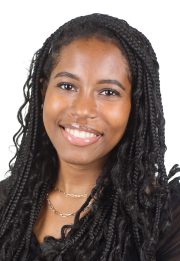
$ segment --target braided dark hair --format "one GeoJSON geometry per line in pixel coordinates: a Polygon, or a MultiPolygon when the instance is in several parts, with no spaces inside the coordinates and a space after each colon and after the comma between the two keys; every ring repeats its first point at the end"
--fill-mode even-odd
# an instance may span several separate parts
{"type": "Polygon", "coordinates": [[[111,41],[120,48],[129,65],[129,74],[132,85],[132,109],[127,128],[122,139],[112,151],[95,186],[87,200],[75,216],[75,221],[73,225],[64,226],[61,232],[61,239],[57,240],[52,237],[47,237],[42,245],[44,260],[98,260],[102,261],[109,260],[125,260],[126,254],[133,244],[141,261],[151,261],[155,260],[156,245],[160,235],[168,226],[170,220],[168,200],[169,192],[166,172],[164,164],[164,154],[166,150],[164,131],[165,123],[160,93],[158,63],[154,52],[150,43],[144,35],[130,26],[126,21],[103,14],[93,14],[73,19],[62,26],[46,40],[43,46],[35,54],[32,60],[28,78],[24,86],[25,103],[19,108],[18,117],[21,127],[14,137],[14,142],[17,151],[15,157],[10,161],[11,183],[11,188],[5,205],[0,213],[0,260],[26,260],[30,244],[33,226],[38,216],[43,202],[47,193],[53,185],[56,179],[59,167],[57,154],[48,137],[44,128],[42,118],[42,90],[44,82],[48,80],[51,72],[56,63],[61,48],[76,39],[91,37],[96,37],[105,41],[111,41]],[[98,196],[93,204],[92,209],[87,215],[80,219],[80,214],[95,194],[98,196]],[[70,229],[69,234],[65,232],[70,229]],[[24,110],[27,111],[24,117],[24,110]]]}

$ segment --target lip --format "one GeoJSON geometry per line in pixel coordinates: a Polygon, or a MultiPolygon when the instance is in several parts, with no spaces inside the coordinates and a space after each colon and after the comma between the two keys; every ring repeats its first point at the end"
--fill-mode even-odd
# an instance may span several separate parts
{"type": "MultiPolygon", "coordinates": [[[[91,145],[98,142],[99,140],[100,138],[101,140],[102,135],[96,135],[92,137],[88,137],[84,138],[77,137],[66,131],[66,129],[64,127],[60,126],[60,129],[63,136],[69,143],[76,146],[83,147],[90,145],[91,145]]],[[[74,129],[78,130],[76,129],[80,130],[80,128],[74,128],[74,129]]],[[[83,131],[85,131],[84,128],[83,131]]],[[[91,133],[93,133],[92,130],[91,133]]],[[[90,132],[89,130],[88,132],[90,132]]]]}
{"type": "Polygon", "coordinates": [[[67,128],[73,129],[86,132],[95,134],[97,136],[103,136],[103,133],[99,132],[99,131],[92,128],[86,125],[82,125],[75,123],[71,123],[73,124],[68,124],[58,125],[65,130],[67,128]]]}

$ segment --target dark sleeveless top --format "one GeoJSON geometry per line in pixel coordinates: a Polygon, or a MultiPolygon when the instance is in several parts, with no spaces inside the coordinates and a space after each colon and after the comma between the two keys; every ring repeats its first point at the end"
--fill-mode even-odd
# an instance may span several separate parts
{"type": "MultiPolygon", "coordinates": [[[[162,236],[161,237],[157,246],[156,259],[158,261],[180,261],[180,187],[179,178],[175,178],[174,180],[169,183],[169,186],[171,194],[171,200],[172,218],[172,222],[171,229],[169,230],[162,236]]],[[[41,256],[42,251],[41,247],[43,245],[39,244],[34,234],[32,233],[30,249],[29,250],[29,255],[27,261],[34,261],[39,260],[38,257],[41,256]]],[[[5,200],[5,196],[7,192],[8,188],[8,186],[6,180],[4,180],[0,182],[0,209],[5,200]]],[[[127,254],[126,261],[139,261],[138,255],[136,251],[135,246],[132,246],[132,249],[129,250],[127,254]]]]}

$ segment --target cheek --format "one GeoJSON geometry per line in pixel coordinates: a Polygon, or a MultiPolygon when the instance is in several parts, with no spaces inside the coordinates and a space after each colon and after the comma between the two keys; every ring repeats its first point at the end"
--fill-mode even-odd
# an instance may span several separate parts
{"type": "Polygon", "coordinates": [[[128,102],[124,103],[121,104],[117,106],[113,106],[107,111],[106,112],[106,116],[108,120],[108,124],[112,133],[112,135],[116,135],[113,137],[116,139],[120,138],[123,134],[126,128],[128,121],[130,113],[131,108],[131,104],[129,100],[128,102]]]}
{"type": "Polygon", "coordinates": [[[59,99],[59,97],[53,93],[47,91],[44,102],[43,113],[43,119],[45,127],[50,126],[54,123],[58,122],[59,115],[64,111],[67,106],[67,104],[66,100],[62,99],[59,99]]]}

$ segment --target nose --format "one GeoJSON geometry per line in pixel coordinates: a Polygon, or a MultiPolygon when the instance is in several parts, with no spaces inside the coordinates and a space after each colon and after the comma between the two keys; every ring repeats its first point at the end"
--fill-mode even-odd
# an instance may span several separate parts
{"type": "Polygon", "coordinates": [[[95,97],[94,97],[90,95],[84,94],[84,95],[79,93],[73,101],[71,109],[72,109],[71,112],[72,116],[78,118],[92,118],[90,119],[96,118],[97,114],[97,106],[96,102],[95,97]]]}

